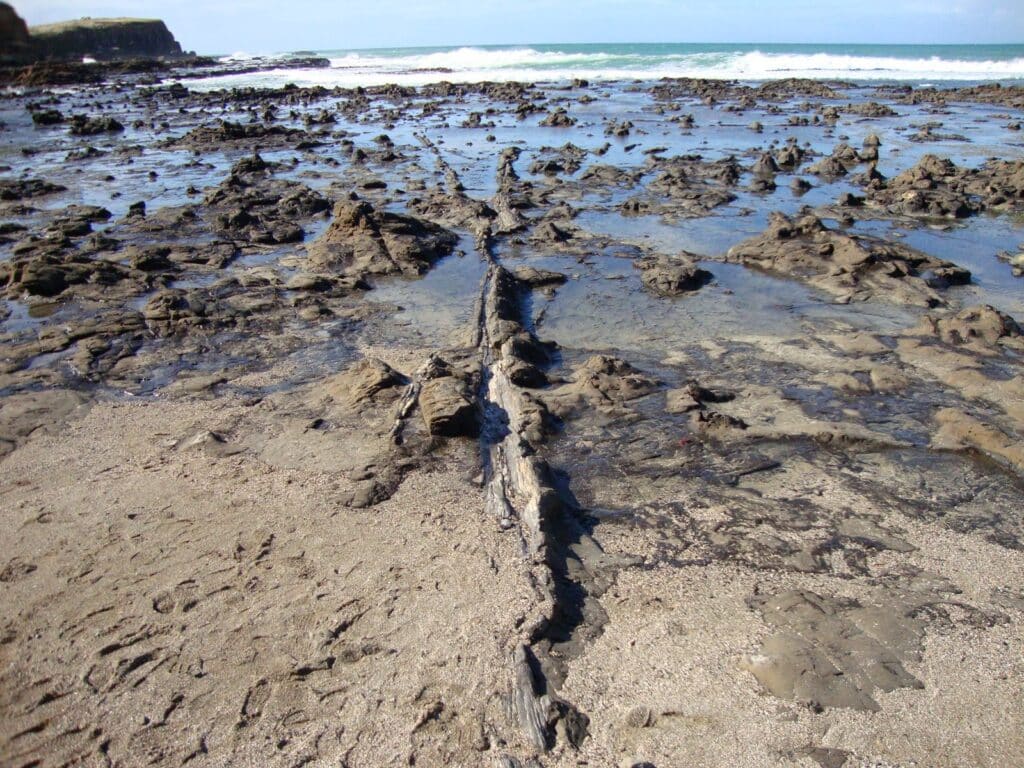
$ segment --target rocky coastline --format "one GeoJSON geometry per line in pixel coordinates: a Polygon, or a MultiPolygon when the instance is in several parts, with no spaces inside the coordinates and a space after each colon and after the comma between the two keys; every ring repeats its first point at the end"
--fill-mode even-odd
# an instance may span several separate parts
{"type": "MultiPolygon", "coordinates": [[[[801,80],[751,84],[716,81],[431,84],[421,87],[190,89],[197,78],[262,67],[184,58],[163,25],[48,43],[54,57],[74,59],[110,44],[129,59],[89,65],[61,60],[3,69],[0,114],[0,481],[6,542],[0,564],[0,764],[212,765],[787,766],[1009,766],[1021,754],[1024,689],[1024,341],[1020,275],[1024,265],[1024,88],[1007,86],[922,89],[801,80]]],[[[329,66],[323,59],[296,57],[293,66],[329,66]]]]}

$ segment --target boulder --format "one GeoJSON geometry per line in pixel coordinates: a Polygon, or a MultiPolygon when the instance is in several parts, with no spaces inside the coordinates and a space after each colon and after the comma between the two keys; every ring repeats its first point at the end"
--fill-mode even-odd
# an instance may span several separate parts
{"type": "Polygon", "coordinates": [[[376,358],[363,358],[351,366],[345,371],[327,381],[323,389],[332,400],[352,406],[359,405],[375,398],[378,393],[404,385],[406,381],[405,377],[386,363],[376,358]]]}
{"type": "Polygon", "coordinates": [[[641,280],[644,287],[660,296],[674,296],[698,290],[710,281],[713,277],[711,273],[697,266],[687,258],[675,261],[655,260],[638,262],[637,266],[642,270],[641,280]]]}
{"type": "Polygon", "coordinates": [[[70,131],[71,135],[87,136],[124,131],[124,125],[111,116],[91,117],[84,115],[75,115],[70,119],[70,131]]]}
{"type": "Polygon", "coordinates": [[[480,426],[478,409],[469,396],[464,382],[455,376],[444,376],[424,381],[419,396],[419,407],[430,435],[449,437],[476,437],[479,433],[480,426]]]}

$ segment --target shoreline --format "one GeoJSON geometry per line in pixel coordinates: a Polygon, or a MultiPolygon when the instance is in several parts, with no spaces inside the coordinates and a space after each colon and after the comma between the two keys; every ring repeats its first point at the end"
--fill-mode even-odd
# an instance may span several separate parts
{"type": "Polygon", "coordinates": [[[78,87],[77,64],[53,71],[72,83],[0,96],[0,282],[6,292],[0,310],[0,475],[10,547],[0,564],[5,620],[0,629],[0,755],[17,763],[106,760],[119,764],[570,765],[914,766],[1005,765],[1024,749],[1024,556],[1024,396],[1021,276],[1024,272],[1024,88],[967,87],[948,92],[792,79],[753,86],[699,79],[551,84],[506,82],[341,89],[287,88],[202,92],[157,81],[158,68],[78,87]]]}

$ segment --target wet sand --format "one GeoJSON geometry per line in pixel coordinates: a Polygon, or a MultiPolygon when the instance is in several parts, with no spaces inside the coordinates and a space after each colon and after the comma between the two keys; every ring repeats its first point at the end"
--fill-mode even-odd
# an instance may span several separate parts
{"type": "Polygon", "coordinates": [[[0,101],[0,345],[0,483],[5,544],[0,561],[0,764],[33,765],[963,766],[1013,766],[1024,749],[1024,477],[1023,278],[1024,149],[1017,89],[908,90],[796,81],[757,87],[701,81],[202,92],[121,73],[110,83],[10,91],[0,101]]]}

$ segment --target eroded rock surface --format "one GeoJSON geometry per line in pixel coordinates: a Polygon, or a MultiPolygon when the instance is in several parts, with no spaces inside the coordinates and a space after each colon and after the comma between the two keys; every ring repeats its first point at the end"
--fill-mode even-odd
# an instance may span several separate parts
{"type": "MultiPolygon", "coordinates": [[[[1020,752],[1021,671],[1015,666],[1024,604],[1022,337],[1011,269],[1021,244],[1016,225],[1020,88],[922,89],[797,80],[761,84],[669,79],[655,83],[438,83],[427,86],[241,88],[208,92],[197,77],[258,72],[270,62],[147,62],[4,69],[10,107],[0,206],[0,466],[6,548],[0,556],[0,752],[16,764],[519,765],[915,765],[1010,765],[1020,752]]],[[[296,57],[272,66],[324,69],[330,62],[296,57]]]]}
{"type": "Polygon", "coordinates": [[[817,217],[808,214],[794,220],[781,214],[774,214],[770,226],[762,236],[740,243],[729,250],[726,259],[801,279],[832,294],[843,301],[883,300],[929,307],[946,303],[939,292],[951,286],[970,282],[970,272],[964,268],[901,245],[875,238],[845,234],[829,228],[817,217]]]}
{"type": "Polygon", "coordinates": [[[418,218],[376,210],[370,203],[363,201],[342,201],[335,206],[332,223],[326,232],[309,247],[310,262],[317,269],[336,270],[347,275],[362,277],[370,275],[419,275],[426,271],[432,263],[451,252],[457,243],[457,238],[452,232],[418,218]]]}

